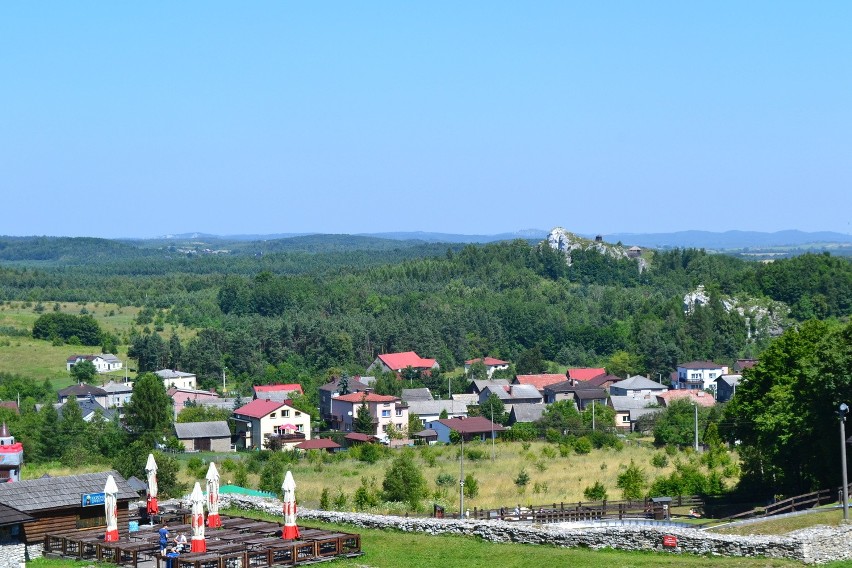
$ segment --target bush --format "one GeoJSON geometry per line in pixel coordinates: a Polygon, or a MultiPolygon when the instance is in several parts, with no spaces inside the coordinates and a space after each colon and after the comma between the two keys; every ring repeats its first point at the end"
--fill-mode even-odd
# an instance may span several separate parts
{"type": "Polygon", "coordinates": [[[366,477],[361,479],[361,484],[355,492],[353,499],[355,507],[358,511],[367,509],[371,507],[377,507],[380,503],[379,495],[372,489],[375,485],[375,478],[371,478],[369,482],[366,477]]]}
{"type": "Polygon", "coordinates": [[[323,488],[320,499],[319,507],[321,511],[322,510],[326,511],[330,509],[330,497],[328,488],[323,488]]]}
{"type": "Polygon", "coordinates": [[[456,478],[452,474],[446,473],[440,473],[436,479],[436,485],[440,487],[448,487],[453,486],[456,482],[456,478]]]}
{"type": "Polygon", "coordinates": [[[574,450],[577,454],[584,455],[589,454],[593,448],[591,441],[586,437],[584,436],[577,439],[574,444],[574,450]]]}
{"type": "Polygon", "coordinates": [[[427,495],[426,482],[413,459],[413,452],[409,450],[403,450],[394,460],[386,472],[382,486],[385,500],[403,502],[408,503],[414,510],[418,507],[420,501],[427,495]]]}
{"type": "Polygon", "coordinates": [[[473,447],[475,448],[469,448],[465,450],[465,457],[471,461],[480,461],[488,457],[485,449],[473,447]]]}
{"type": "Polygon", "coordinates": [[[530,478],[527,472],[522,468],[517,476],[514,481],[515,485],[520,488],[524,488],[530,482],[530,478]]]}
{"type": "Polygon", "coordinates": [[[647,482],[644,471],[640,468],[631,460],[630,464],[617,478],[617,485],[622,491],[624,499],[638,499],[644,496],[644,490],[647,482]]]}
{"type": "Polygon", "coordinates": [[[669,462],[668,461],[668,457],[664,454],[660,453],[654,455],[651,460],[652,465],[657,468],[663,468],[667,466],[669,462]]]}
{"type": "Polygon", "coordinates": [[[478,494],[478,482],[472,474],[468,473],[465,477],[463,491],[465,496],[469,498],[475,498],[478,494]]]}
{"type": "Polygon", "coordinates": [[[600,481],[596,481],[593,486],[588,486],[585,488],[583,493],[585,498],[592,501],[605,501],[608,497],[607,492],[605,487],[600,481]]]}

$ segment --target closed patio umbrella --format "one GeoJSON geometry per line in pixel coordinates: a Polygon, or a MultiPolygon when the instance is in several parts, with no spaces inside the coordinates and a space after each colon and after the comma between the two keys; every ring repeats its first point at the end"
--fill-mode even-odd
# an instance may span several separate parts
{"type": "Polygon", "coordinates": [[[157,498],[158,490],[156,474],[157,472],[157,466],[153,454],[149,454],[145,469],[147,476],[147,482],[148,488],[146,510],[149,516],[156,515],[158,512],[158,505],[157,498]]]}
{"type": "Polygon", "coordinates": [[[191,525],[192,529],[191,546],[191,552],[206,552],[206,547],[203,510],[204,508],[204,496],[201,490],[200,483],[196,482],[190,497],[191,507],[191,525]]]}
{"type": "Polygon", "coordinates": [[[208,507],[207,526],[210,528],[216,528],[221,527],[221,519],[218,511],[219,493],[219,475],[214,462],[211,462],[206,476],[207,500],[208,507]]]}
{"type": "Polygon", "coordinates": [[[105,502],[106,531],[104,539],[107,542],[114,542],[119,540],[119,536],[117,526],[117,498],[118,488],[112,475],[109,475],[104,489],[105,497],[105,502]]]}
{"type": "Polygon", "coordinates": [[[299,538],[299,531],[296,521],[297,517],[296,513],[295,484],[291,471],[287,470],[282,486],[283,501],[284,527],[282,533],[283,539],[294,540],[299,538]]]}

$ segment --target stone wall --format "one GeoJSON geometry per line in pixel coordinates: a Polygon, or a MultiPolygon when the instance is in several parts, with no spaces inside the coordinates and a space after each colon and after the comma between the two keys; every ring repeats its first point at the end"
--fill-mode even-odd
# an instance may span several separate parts
{"type": "MultiPolygon", "coordinates": [[[[596,528],[567,528],[554,525],[530,525],[500,521],[413,518],[304,509],[299,511],[299,517],[374,529],[390,529],[431,534],[450,534],[479,537],[494,542],[512,542],[528,544],[545,544],[569,547],[605,548],[728,556],[784,558],[810,563],[823,563],[836,560],[852,559],[852,526],[834,527],[814,527],[779,536],[744,536],[716,534],[697,529],[674,527],[632,526],[596,528]],[[664,547],[663,536],[674,536],[677,540],[677,547],[664,547]]],[[[281,516],[282,508],[280,501],[247,496],[221,495],[223,505],[229,503],[237,507],[281,516]]]]}
{"type": "Polygon", "coordinates": [[[19,568],[21,564],[26,561],[26,545],[22,543],[4,542],[0,546],[0,568],[19,568]]]}

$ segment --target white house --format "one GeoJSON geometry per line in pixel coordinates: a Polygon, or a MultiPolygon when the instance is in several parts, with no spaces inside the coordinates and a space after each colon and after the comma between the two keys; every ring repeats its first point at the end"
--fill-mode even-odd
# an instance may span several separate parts
{"type": "Polygon", "coordinates": [[[411,352],[392,353],[379,355],[367,369],[368,373],[378,369],[384,372],[394,372],[399,373],[409,367],[417,371],[426,372],[431,372],[432,369],[438,369],[440,364],[434,359],[420,357],[416,352],[410,351],[411,352]]]}
{"type": "Polygon", "coordinates": [[[168,369],[164,369],[154,372],[163,382],[166,389],[173,388],[194,390],[197,389],[197,379],[195,374],[168,369]]]}
{"type": "Polygon", "coordinates": [[[348,432],[353,431],[354,425],[359,409],[365,405],[372,419],[374,431],[367,433],[377,437],[383,441],[388,441],[387,429],[392,424],[399,431],[407,430],[409,408],[407,403],[396,397],[392,396],[361,392],[337,396],[331,399],[331,414],[333,427],[339,430],[348,432]]]}
{"type": "Polygon", "coordinates": [[[275,435],[280,438],[283,447],[292,447],[311,438],[310,415],[284,403],[269,400],[255,399],[249,403],[235,410],[233,415],[236,426],[237,449],[247,448],[264,449],[268,438],[275,435]]]}
{"type": "Polygon", "coordinates": [[[677,365],[677,380],[672,382],[673,389],[702,390],[711,390],[715,388],[715,382],[718,377],[722,375],[728,374],[728,367],[709,361],[693,361],[677,365]]]}
{"type": "Polygon", "coordinates": [[[95,368],[98,373],[105,373],[122,369],[123,365],[122,361],[112,354],[106,354],[86,355],[76,354],[69,356],[66,360],[66,370],[70,371],[73,366],[79,362],[86,360],[92,362],[95,368]]]}
{"type": "Polygon", "coordinates": [[[610,395],[615,396],[631,396],[635,398],[653,398],[656,393],[669,390],[667,386],[649,379],[640,375],[636,375],[627,379],[614,383],[610,387],[610,395]]]}
{"type": "Polygon", "coordinates": [[[132,395],[133,387],[132,383],[128,382],[118,382],[110,381],[101,387],[107,394],[106,401],[106,408],[122,408],[129,402],[132,395]]]}
{"type": "Polygon", "coordinates": [[[484,357],[482,358],[478,358],[465,361],[464,368],[465,374],[469,373],[470,367],[475,363],[481,362],[485,366],[488,379],[492,378],[494,372],[500,370],[507,370],[509,367],[509,363],[492,357],[484,357]]]}

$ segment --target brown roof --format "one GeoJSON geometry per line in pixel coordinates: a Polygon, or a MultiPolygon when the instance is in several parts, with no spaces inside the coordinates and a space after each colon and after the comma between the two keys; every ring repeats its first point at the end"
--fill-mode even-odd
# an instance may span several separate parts
{"type": "Polygon", "coordinates": [[[516,384],[529,385],[533,386],[539,390],[543,390],[546,386],[560,382],[565,381],[566,377],[564,374],[556,374],[548,373],[546,374],[539,374],[517,375],[515,379],[516,384]]]}
{"type": "Polygon", "coordinates": [[[304,450],[319,449],[334,449],[341,448],[341,446],[330,439],[317,438],[296,444],[295,448],[304,450]]]}
{"type": "Polygon", "coordinates": [[[483,417],[469,417],[465,418],[461,418],[441,419],[436,421],[461,434],[472,434],[489,432],[494,431],[502,431],[506,429],[501,425],[493,423],[489,420],[483,417]]]}
{"type": "Polygon", "coordinates": [[[367,434],[355,432],[350,432],[343,437],[347,440],[359,442],[374,442],[379,439],[373,436],[367,434]]]}
{"type": "Polygon", "coordinates": [[[590,379],[585,382],[590,386],[595,387],[604,387],[608,384],[611,384],[623,380],[619,377],[614,375],[608,374],[601,374],[590,379]]]}
{"type": "Polygon", "coordinates": [[[711,407],[715,405],[715,401],[712,395],[703,391],[695,390],[679,389],[681,390],[671,390],[656,394],[657,401],[663,406],[668,406],[672,401],[680,399],[689,399],[689,401],[704,407],[711,407]]]}

